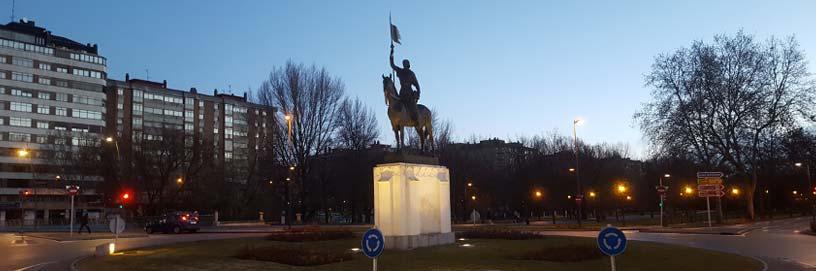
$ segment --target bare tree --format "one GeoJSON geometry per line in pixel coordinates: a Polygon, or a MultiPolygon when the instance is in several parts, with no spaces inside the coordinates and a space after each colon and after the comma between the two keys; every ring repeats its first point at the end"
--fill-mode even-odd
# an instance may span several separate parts
{"type": "Polygon", "coordinates": [[[635,117],[640,123],[640,127],[657,151],[676,155],[692,157],[707,168],[728,167],[740,176],[749,176],[751,180],[747,190],[747,214],[752,220],[755,216],[753,201],[757,183],[757,172],[763,153],[762,142],[778,138],[788,130],[800,125],[801,119],[814,119],[814,84],[807,70],[807,62],[793,37],[782,40],[772,38],[763,43],[742,32],[733,36],[717,35],[712,43],[697,41],[689,48],[683,48],[671,54],[664,54],[657,57],[651,71],[646,77],[646,85],[653,87],[652,98],[635,117]]]}
{"type": "Polygon", "coordinates": [[[175,198],[181,188],[175,181],[179,178],[185,179],[184,173],[190,174],[190,166],[194,152],[185,143],[185,134],[180,130],[166,128],[146,130],[134,143],[134,165],[136,169],[136,188],[147,196],[146,201],[150,211],[160,211],[171,198],[175,198]]]}
{"type": "Polygon", "coordinates": [[[344,85],[339,78],[331,76],[325,68],[319,68],[313,65],[309,67],[289,61],[282,67],[276,67],[270,72],[269,77],[260,87],[256,94],[258,102],[264,105],[276,107],[285,115],[276,116],[277,127],[274,131],[278,147],[274,148],[283,164],[297,167],[295,179],[299,184],[301,202],[306,200],[303,183],[311,176],[311,160],[314,156],[327,150],[332,142],[332,138],[336,130],[339,105],[344,92],[344,85]],[[286,120],[284,116],[289,116],[290,120],[286,120]]]}
{"type": "Polygon", "coordinates": [[[356,98],[352,100],[346,97],[340,105],[338,120],[337,143],[344,148],[352,150],[363,150],[375,142],[379,135],[379,131],[377,127],[377,121],[374,112],[366,107],[360,100],[356,98]]]}

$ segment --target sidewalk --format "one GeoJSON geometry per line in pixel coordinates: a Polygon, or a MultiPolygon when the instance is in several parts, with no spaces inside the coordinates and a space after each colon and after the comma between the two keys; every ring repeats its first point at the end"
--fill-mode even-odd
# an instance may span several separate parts
{"type": "MultiPolygon", "coordinates": [[[[107,232],[100,232],[88,234],[86,233],[79,234],[75,232],[72,236],[69,232],[39,232],[35,233],[26,233],[25,236],[29,237],[47,239],[61,242],[66,241],[91,240],[108,239],[113,239],[116,237],[114,234],[107,232]]],[[[143,232],[125,232],[117,236],[121,239],[126,238],[141,238],[149,236],[143,232]]],[[[19,236],[19,233],[14,235],[19,236]]]]}

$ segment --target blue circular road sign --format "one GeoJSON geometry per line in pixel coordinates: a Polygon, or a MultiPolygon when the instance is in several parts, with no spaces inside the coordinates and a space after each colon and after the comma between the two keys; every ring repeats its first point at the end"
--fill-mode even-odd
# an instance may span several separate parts
{"type": "Polygon", "coordinates": [[[375,258],[381,255],[384,249],[384,238],[382,234],[378,229],[374,228],[367,231],[363,234],[361,245],[361,250],[367,257],[371,258],[375,258]]]}
{"type": "Polygon", "coordinates": [[[622,231],[614,227],[607,227],[600,231],[597,239],[598,245],[602,253],[611,256],[615,256],[623,253],[626,247],[627,243],[627,239],[622,231]]]}

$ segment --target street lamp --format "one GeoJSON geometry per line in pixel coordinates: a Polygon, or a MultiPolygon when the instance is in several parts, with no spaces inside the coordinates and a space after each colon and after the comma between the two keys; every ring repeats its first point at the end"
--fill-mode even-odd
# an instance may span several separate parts
{"type": "Polygon", "coordinates": [[[734,188],[731,189],[731,193],[733,196],[737,196],[741,193],[740,192],[739,188],[734,187],[734,188]]]}
{"type": "Polygon", "coordinates": [[[664,202],[666,197],[665,196],[666,190],[669,188],[663,186],[663,179],[665,178],[667,179],[671,177],[671,175],[667,173],[660,178],[659,179],[659,185],[658,189],[660,193],[659,198],[660,196],[660,205],[659,203],[660,211],[660,226],[664,228],[664,202]]]}
{"type": "Polygon", "coordinates": [[[535,195],[537,198],[541,198],[542,196],[542,195],[541,191],[535,191],[535,195]]]}
{"type": "Polygon", "coordinates": [[[582,205],[580,200],[582,195],[581,190],[582,192],[580,178],[578,168],[579,170],[579,154],[577,134],[577,126],[581,125],[584,121],[580,118],[573,119],[573,131],[575,162],[575,170],[574,170],[576,178],[576,201],[578,212],[577,219],[578,227],[581,227],[582,211],[582,205]]]}
{"type": "MultiPolygon", "coordinates": [[[[813,187],[810,170],[810,163],[805,163],[805,172],[808,185],[808,189],[813,189],[815,190],[811,193],[816,196],[816,187],[813,187]]],[[[815,196],[811,203],[812,223],[816,224],[816,198],[815,196]]],[[[794,164],[797,167],[802,167],[804,163],[798,162],[794,164]]]]}
{"type": "Polygon", "coordinates": [[[471,198],[474,202],[476,199],[476,195],[472,195],[471,198]]]}
{"type": "Polygon", "coordinates": [[[625,185],[621,184],[620,183],[617,187],[617,191],[622,194],[623,193],[625,193],[628,189],[625,185]]]}
{"type": "Polygon", "coordinates": [[[589,196],[590,198],[594,198],[596,197],[596,193],[592,191],[589,192],[589,196]]]}
{"type": "Polygon", "coordinates": [[[694,191],[692,187],[691,186],[687,186],[684,188],[684,192],[687,194],[691,195],[693,192],[694,191]]]}
{"type": "Polygon", "coordinates": [[[184,181],[183,178],[180,177],[176,179],[176,183],[180,185],[183,184],[184,181]]]}

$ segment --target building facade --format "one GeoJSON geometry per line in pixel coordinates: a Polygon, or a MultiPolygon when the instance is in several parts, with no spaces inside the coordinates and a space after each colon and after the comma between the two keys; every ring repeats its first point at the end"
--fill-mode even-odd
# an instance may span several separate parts
{"type": "Polygon", "coordinates": [[[82,146],[98,146],[105,126],[105,111],[106,59],[98,54],[97,45],[83,44],[55,35],[31,21],[22,20],[0,26],[0,226],[8,221],[23,218],[24,223],[46,223],[67,218],[70,200],[65,191],[65,184],[79,185],[83,190],[77,200],[79,209],[101,208],[94,188],[103,179],[95,174],[88,176],[77,171],[74,157],[82,146]],[[28,191],[31,195],[23,198],[20,191],[28,191]]]}
{"type": "MultiPolygon", "coordinates": [[[[138,79],[132,79],[127,74],[124,81],[108,80],[107,93],[108,106],[107,110],[109,117],[106,123],[108,134],[115,135],[124,166],[135,163],[134,154],[143,143],[152,140],[161,140],[170,133],[183,133],[184,148],[192,152],[194,157],[203,157],[205,152],[211,153],[211,159],[218,168],[229,171],[225,176],[226,182],[245,183],[249,171],[254,165],[258,151],[264,151],[266,138],[272,136],[273,121],[275,112],[273,108],[252,103],[247,98],[246,93],[242,96],[219,93],[216,89],[213,95],[201,94],[194,87],[187,91],[168,88],[166,81],[156,82],[138,79]]],[[[184,172],[178,172],[179,178],[185,179],[184,172]]]]}

